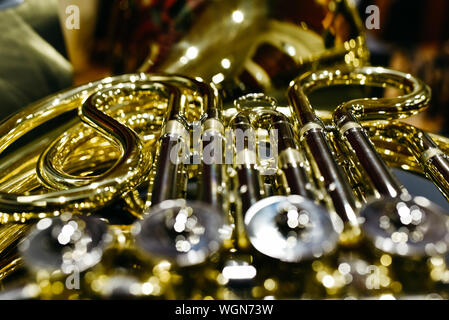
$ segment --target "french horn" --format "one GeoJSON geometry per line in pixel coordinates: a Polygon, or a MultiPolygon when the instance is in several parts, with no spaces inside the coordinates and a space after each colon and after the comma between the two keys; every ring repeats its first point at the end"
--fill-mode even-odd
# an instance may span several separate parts
{"type": "Polygon", "coordinates": [[[368,65],[368,55],[359,17],[346,1],[300,2],[305,13],[299,26],[277,19],[264,2],[216,1],[206,7],[187,35],[160,61],[147,60],[138,73],[113,76],[63,91],[32,104],[0,124],[0,299],[104,299],[120,297],[140,299],[182,299],[341,298],[406,297],[412,295],[447,297],[448,272],[446,265],[449,240],[448,209],[406,189],[393,172],[412,172],[420,182],[433,183],[442,196],[449,200],[449,140],[399,121],[424,110],[431,96],[430,87],[412,75],[368,65]],[[316,108],[313,95],[329,87],[393,88],[401,92],[395,98],[364,96],[353,99],[349,94],[334,110],[316,108]],[[225,18],[213,20],[217,7],[225,18]],[[229,37],[213,37],[227,28],[229,37]],[[279,59],[266,59],[273,54],[279,59]]]}

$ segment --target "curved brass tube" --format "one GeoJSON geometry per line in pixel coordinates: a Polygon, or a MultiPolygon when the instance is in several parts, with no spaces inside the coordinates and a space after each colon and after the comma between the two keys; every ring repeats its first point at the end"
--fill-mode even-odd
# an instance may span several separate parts
{"type": "MultiPolygon", "coordinates": [[[[359,121],[376,119],[383,120],[400,119],[417,113],[427,107],[430,97],[430,88],[420,80],[402,72],[376,67],[363,67],[359,68],[343,68],[314,72],[301,77],[294,86],[299,91],[298,95],[306,97],[311,91],[327,86],[343,84],[382,87],[391,86],[406,93],[395,98],[367,98],[351,100],[340,105],[333,113],[333,121],[341,136],[345,136],[349,130],[357,130],[360,126],[359,121]]],[[[403,193],[403,187],[397,179],[391,175],[386,165],[375,151],[373,146],[364,136],[354,132],[360,137],[352,137],[351,143],[360,163],[380,194],[395,197],[403,193]],[[363,150],[359,150],[359,145],[363,150]]],[[[431,150],[437,150],[436,145],[426,136],[421,135],[412,140],[416,144],[425,145],[425,154],[436,162],[441,159],[435,159],[438,155],[431,150]]],[[[299,114],[304,120],[310,117],[310,111],[299,114]]],[[[444,169],[446,163],[442,162],[438,164],[444,169]]]]}
{"type": "MultiPolygon", "coordinates": [[[[335,110],[333,116],[334,123],[340,131],[349,129],[352,124],[358,121],[400,119],[417,113],[424,109],[430,99],[430,88],[421,81],[407,74],[379,67],[366,66],[358,68],[342,68],[310,72],[293,81],[289,90],[289,96],[292,103],[297,112],[298,120],[303,128],[303,134],[310,132],[309,136],[318,134],[311,131],[322,130],[322,122],[316,115],[307,97],[311,92],[328,86],[343,85],[357,85],[384,87],[390,86],[405,91],[405,95],[395,98],[366,98],[354,100],[344,103],[335,110]]],[[[332,167],[335,176],[328,179],[330,184],[338,182],[337,191],[340,195],[333,200],[341,210],[347,210],[351,207],[355,208],[350,191],[345,189],[346,184],[339,173],[340,170],[331,162],[330,148],[328,147],[319,152],[321,159],[329,159],[327,168],[322,162],[318,162],[322,174],[332,167]],[[340,203],[342,198],[346,199],[340,203]]],[[[389,183],[388,191],[394,196],[402,188],[399,183],[386,174],[380,174],[388,170],[384,167],[383,170],[378,170],[372,175],[377,175],[379,180],[389,183]]],[[[320,139],[322,146],[327,145],[324,136],[315,138],[320,139]]]]}
{"type": "MultiPolygon", "coordinates": [[[[107,135],[103,134],[103,142],[90,124],[88,127],[80,125],[74,127],[52,143],[41,155],[36,170],[39,178],[41,182],[50,187],[57,190],[66,189],[85,185],[95,180],[99,180],[115,168],[120,160],[124,156],[123,151],[117,143],[107,135]],[[82,168],[86,166],[86,161],[89,161],[89,166],[94,165],[98,166],[103,162],[113,162],[111,166],[102,174],[98,175],[75,175],[64,171],[64,164],[69,163],[72,170],[78,165],[82,168]],[[112,149],[107,151],[107,156],[100,159],[96,159],[89,154],[96,150],[110,147],[108,148],[112,149]],[[74,157],[73,152],[81,147],[82,153],[77,152],[74,159],[66,159],[70,156],[74,157]]],[[[135,102],[142,100],[142,104],[146,103],[146,99],[157,99],[158,104],[168,99],[173,90],[168,90],[162,84],[152,83],[145,81],[141,82],[123,83],[103,90],[96,94],[98,102],[96,107],[103,112],[107,112],[110,107],[111,101],[119,106],[122,113],[123,111],[123,106],[129,99],[135,102]]],[[[150,104],[150,106],[157,110],[157,106],[150,104]]],[[[130,127],[139,128],[139,126],[134,124],[130,127]]],[[[111,116],[118,114],[116,110],[111,116]]],[[[127,123],[126,119],[121,121],[127,123]]]]}
{"type": "Polygon", "coordinates": [[[22,237],[28,233],[31,227],[30,225],[22,224],[7,224],[3,225],[0,225],[0,284],[3,279],[9,274],[18,268],[22,264],[21,259],[16,253],[14,249],[20,241],[22,237]]]}
{"type": "MultiPolygon", "coordinates": [[[[188,115],[183,115],[181,111],[181,105],[178,109],[171,107],[174,104],[180,104],[182,99],[173,93],[176,87],[183,89],[182,93],[185,95],[199,95],[204,112],[200,120],[204,120],[207,117],[219,118],[220,114],[215,106],[219,103],[218,97],[216,93],[210,91],[205,84],[199,81],[181,76],[157,74],[151,74],[143,81],[128,81],[115,86],[110,87],[104,94],[105,101],[99,106],[103,109],[117,109],[114,104],[118,105],[118,110],[122,115],[125,111],[122,104],[128,100],[134,102],[138,101],[142,98],[144,102],[149,103],[144,99],[152,99],[151,94],[162,95],[164,100],[170,99],[169,106],[163,105],[162,110],[172,110],[175,114],[172,116],[179,118],[181,122],[188,123],[188,115]],[[162,91],[166,90],[170,87],[171,98],[162,91]],[[185,93],[185,89],[191,90],[185,93]],[[177,101],[173,101],[175,95],[177,101]],[[149,98],[145,96],[149,94],[149,98]]],[[[79,128],[73,128],[70,132],[63,135],[44,151],[39,161],[38,174],[42,182],[50,187],[58,189],[65,189],[76,186],[84,185],[100,177],[93,175],[77,175],[71,174],[65,171],[61,163],[66,162],[64,155],[68,155],[72,150],[95,137],[87,132],[85,134],[79,133],[79,128]]],[[[157,112],[149,113],[149,117],[157,118],[159,116],[161,117],[158,122],[164,122],[163,118],[160,114],[161,110],[157,112]]],[[[155,129],[155,134],[148,138],[142,137],[144,141],[154,144],[156,132],[155,129]]],[[[130,126],[139,128],[139,121],[135,122],[130,126]]],[[[150,110],[155,108],[160,109],[156,106],[150,105],[150,110]]],[[[145,127],[140,130],[145,133],[145,127]]],[[[163,125],[159,123],[158,128],[163,125]]],[[[186,103],[184,98],[182,103],[186,103]]],[[[84,151],[87,146],[83,146],[84,151]]],[[[145,123],[149,120],[144,119],[145,123]]]]}
{"type": "Polygon", "coordinates": [[[2,222],[13,220],[23,220],[24,215],[28,218],[45,215],[58,215],[63,210],[85,211],[95,208],[100,204],[104,204],[140,183],[142,176],[142,172],[147,172],[150,166],[149,155],[142,152],[142,143],[139,137],[130,129],[96,109],[95,99],[98,95],[85,99],[87,95],[93,91],[130,79],[146,78],[146,75],[129,75],[113,78],[109,78],[74,89],[63,92],[57,96],[43,101],[29,108],[26,113],[22,112],[10,118],[0,126],[0,132],[5,133],[0,139],[0,151],[4,150],[16,140],[25,134],[51,118],[78,107],[79,103],[84,100],[80,112],[81,119],[101,132],[111,134],[116,144],[120,145],[123,153],[127,158],[123,158],[117,165],[117,169],[108,173],[102,181],[88,185],[72,189],[33,195],[5,193],[0,193],[0,212],[2,212],[2,222]]]}
{"type": "MultiPolygon", "coordinates": [[[[115,144],[121,146],[121,153],[132,158],[118,160],[115,167],[119,166],[119,170],[111,170],[102,175],[101,181],[94,182],[95,177],[85,178],[91,183],[87,185],[79,180],[71,180],[76,184],[82,184],[74,188],[34,195],[23,195],[7,193],[0,194],[0,212],[2,212],[2,222],[27,219],[38,216],[43,217],[50,211],[54,214],[59,214],[60,209],[82,211],[93,209],[105,204],[117,195],[126,193],[143,180],[150,167],[149,154],[142,152],[142,142],[135,132],[95,108],[98,104],[94,100],[100,97],[102,93],[98,93],[93,97],[86,99],[80,111],[80,116],[85,123],[104,134],[106,131],[112,134],[115,144]]],[[[208,108],[207,106],[219,103],[216,94],[209,92],[202,82],[178,76],[135,74],[111,78],[109,78],[64,92],[55,97],[50,98],[29,108],[27,113],[22,112],[12,117],[0,127],[0,133],[5,133],[0,140],[0,151],[4,150],[16,140],[34,128],[63,113],[74,109],[89,93],[105,87],[107,91],[116,84],[127,82],[145,81],[174,82],[199,92],[205,110],[204,114],[209,114],[209,117],[217,117],[217,108],[208,108]]]]}
{"type": "Polygon", "coordinates": [[[95,185],[89,185],[66,190],[37,195],[16,195],[4,193],[0,197],[0,207],[2,211],[11,212],[39,212],[58,211],[64,209],[70,209],[78,211],[89,210],[97,207],[98,203],[104,204],[120,193],[121,194],[137,185],[142,180],[141,172],[147,172],[149,168],[149,154],[145,154],[142,150],[142,142],[135,132],[106,115],[96,108],[97,100],[103,91],[100,91],[84,101],[80,111],[80,118],[106,136],[111,137],[115,142],[121,146],[123,157],[119,160],[114,169],[106,174],[101,181],[96,182],[95,185]]]}
{"type": "Polygon", "coordinates": [[[447,155],[447,138],[429,134],[422,130],[413,126],[400,122],[391,122],[377,121],[373,123],[362,123],[363,126],[376,135],[380,135],[385,139],[393,139],[406,147],[415,161],[408,161],[402,156],[400,163],[404,166],[408,166],[412,168],[418,164],[419,167],[415,169],[424,173],[427,177],[433,181],[443,195],[449,200],[449,161],[447,155]]]}
{"type": "MultiPolygon", "coordinates": [[[[392,87],[405,91],[404,95],[393,98],[365,98],[352,100],[345,103],[338,108],[335,112],[334,119],[346,110],[350,110],[360,121],[377,120],[389,120],[402,119],[418,113],[422,111],[426,108],[431,96],[430,89],[425,83],[409,74],[405,74],[401,72],[380,67],[366,66],[365,67],[353,68],[347,67],[310,72],[302,76],[294,81],[291,86],[299,90],[298,95],[307,97],[311,92],[325,87],[339,85],[357,85],[381,87],[392,87]]],[[[311,115],[307,112],[302,115],[302,120],[311,115]]]]}

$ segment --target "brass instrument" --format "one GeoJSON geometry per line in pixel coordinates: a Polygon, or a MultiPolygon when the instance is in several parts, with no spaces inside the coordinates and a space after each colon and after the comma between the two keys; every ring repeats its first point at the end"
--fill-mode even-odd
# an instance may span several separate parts
{"type": "Polygon", "coordinates": [[[105,299],[118,297],[171,299],[356,298],[437,294],[447,299],[448,274],[446,263],[449,240],[447,210],[420,196],[412,196],[391,172],[391,166],[430,179],[449,201],[449,140],[398,121],[424,110],[430,99],[430,89],[414,76],[383,68],[367,66],[368,55],[359,19],[346,1],[313,2],[312,7],[332,22],[342,13],[351,32],[323,26],[305,17],[299,27],[266,16],[265,3],[251,12],[242,1],[218,1],[212,4],[233,20],[211,21],[212,9],[207,8],[190,31],[161,61],[152,61],[161,48],[154,47],[141,71],[152,71],[111,77],[67,90],[35,103],[0,123],[0,299],[105,299]],[[310,96],[330,86],[355,86],[399,89],[402,94],[394,98],[363,98],[350,101],[349,96],[332,112],[316,109],[310,96]],[[233,32],[224,44],[210,35],[231,23],[233,32]],[[271,65],[265,55],[275,52],[279,59],[271,65]]]}
{"type": "MultiPolygon", "coordinates": [[[[374,118],[385,119],[402,118],[417,112],[428,103],[429,89],[426,85],[409,75],[381,68],[371,67],[329,70],[309,74],[293,82],[289,92],[292,103],[298,114],[298,118],[302,128],[300,134],[311,157],[316,159],[318,174],[324,177],[325,188],[329,190],[334,207],[338,211],[350,208],[349,215],[345,210],[342,218],[349,217],[350,213],[362,217],[362,233],[377,249],[393,256],[393,264],[402,265],[404,256],[417,259],[415,276],[426,278],[426,267],[419,267],[419,257],[429,257],[446,254],[447,246],[447,214],[445,210],[422,197],[412,197],[391,172],[377,152],[359,121],[370,120],[374,118]],[[312,109],[306,95],[322,86],[339,84],[341,80],[346,84],[359,83],[364,85],[385,86],[386,82],[406,93],[396,98],[366,99],[353,100],[342,104],[334,111],[332,119],[340,142],[348,147],[351,160],[355,168],[361,168],[362,175],[368,177],[367,185],[372,187],[372,193],[365,193],[365,203],[360,210],[353,206],[356,202],[351,192],[349,198],[332,195],[331,186],[339,175],[335,163],[321,160],[324,155],[331,155],[331,149],[324,134],[324,127],[312,109]],[[329,170],[328,164],[334,165],[336,174],[327,174],[329,170]],[[317,145],[322,145],[325,152],[314,149],[317,145]]],[[[419,142],[423,147],[423,157],[416,159],[435,181],[445,173],[444,164],[447,160],[430,137],[426,137],[419,142]],[[435,169],[434,160],[439,167],[435,169]]],[[[396,270],[397,277],[403,279],[401,286],[407,289],[408,281],[404,279],[405,270],[396,270]]]]}
{"type": "MultiPolygon", "coordinates": [[[[324,253],[334,250],[338,237],[334,230],[330,216],[327,212],[312,201],[314,197],[299,149],[296,145],[293,128],[287,117],[274,109],[250,109],[238,113],[233,120],[234,125],[244,129],[252,126],[247,116],[255,114],[254,124],[260,124],[264,122],[269,122],[269,130],[275,130],[278,135],[276,141],[279,154],[279,166],[286,177],[289,194],[303,197],[289,196],[291,197],[277,196],[267,197],[262,201],[259,172],[254,166],[258,164],[256,150],[251,150],[251,138],[245,144],[243,149],[236,145],[236,155],[243,159],[236,159],[238,181],[242,199],[242,210],[249,239],[255,249],[273,258],[289,262],[298,262],[320,256],[324,253]],[[295,237],[304,238],[304,242],[300,241],[294,241],[296,230],[300,233],[295,237]]],[[[245,100],[246,95],[238,100],[245,100]]]]}

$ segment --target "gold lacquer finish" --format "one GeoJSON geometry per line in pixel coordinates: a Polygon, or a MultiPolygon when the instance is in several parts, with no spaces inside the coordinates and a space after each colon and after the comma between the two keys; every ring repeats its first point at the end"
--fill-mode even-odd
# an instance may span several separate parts
{"type": "Polygon", "coordinates": [[[166,52],[155,44],[142,70],[161,73],[137,73],[115,76],[61,92],[29,106],[0,125],[0,298],[25,299],[104,299],[115,298],[156,299],[369,298],[429,295],[447,298],[449,226],[446,210],[423,197],[412,195],[393,173],[391,168],[412,172],[433,182],[438,190],[449,200],[449,140],[399,121],[424,110],[430,99],[430,88],[414,76],[382,68],[367,66],[368,54],[359,18],[347,1],[302,1],[297,5],[302,16],[283,17],[266,2],[248,1],[212,1],[184,37],[166,52]],[[401,93],[396,97],[346,99],[330,113],[315,108],[310,95],[331,86],[356,86],[392,89],[401,93]],[[214,19],[218,7],[224,18],[214,19]]]}

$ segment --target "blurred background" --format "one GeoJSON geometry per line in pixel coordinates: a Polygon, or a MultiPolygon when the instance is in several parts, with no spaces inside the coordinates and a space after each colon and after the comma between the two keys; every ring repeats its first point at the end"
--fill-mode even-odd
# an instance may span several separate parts
{"type": "Polygon", "coordinates": [[[275,0],[49,0],[0,0],[0,120],[32,102],[63,89],[112,75],[133,72],[172,72],[201,77],[220,86],[225,98],[231,98],[248,91],[264,91],[282,100],[289,81],[302,72],[315,68],[345,64],[359,65],[368,62],[415,74],[431,86],[433,95],[429,111],[406,121],[429,131],[449,136],[449,18],[449,2],[445,0],[360,0],[356,1],[330,0],[305,0],[297,1],[275,0]],[[375,4],[379,9],[379,29],[367,30],[365,26],[366,8],[375,4]]]}
{"type": "Polygon", "coordinates": [[[425,114],[419,115],[409,122],[433,132],[439,132],[447,136],[449,132],[449,21],[449,1],[443,0],[361,0],[356,3],[361,16],[365,16],[365,9],[370,5],[378,6],[380,14],[380,28],[367,31],[367,44],[371,54],[371,64],[387,66],[393,69],[414,74],[426,82],[432,88],[432,99],[429,108],[425,114]]]}

